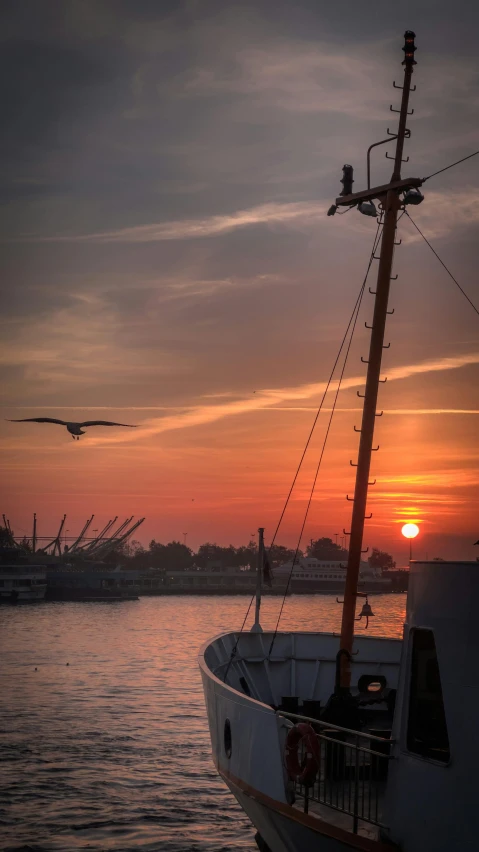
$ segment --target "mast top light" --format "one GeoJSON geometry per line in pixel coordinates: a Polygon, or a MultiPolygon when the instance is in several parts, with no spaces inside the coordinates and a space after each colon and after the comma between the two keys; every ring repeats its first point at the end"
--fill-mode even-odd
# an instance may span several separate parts
{"type": "Polygon", "coordinates": [[[403,198],[404,205],[412,204],[416,205],[421,204],[424,199],[424,196],[418,189],[412,188],[408,189],[403,198]]]}
{"type": "Polygon", "coordinates": [[[340,195],[343,196],[349,195],[353,193],[352,184],[354,183],[353,174],[353,167],[346,163],[343,167],[343,176],[340,182],[343,184],[343,189],[340,195]]]}
{"type": "Polygon", "coordinates": [[[417,49],[414,42],[415,37],[415,33],[412,31],[406,31],[404,35],[405,40],[405,44],[403,48],[405,55],[402,65],[412,65],[417,64],[414,58],[414,54],[417,49]]]}
{"type": "Polygon", "coordinates": [[[377,211],[376,207],[372,201],[362,201],[358,206],[358,210],[364,215],[373,217],[377,217],[377,211]]]}

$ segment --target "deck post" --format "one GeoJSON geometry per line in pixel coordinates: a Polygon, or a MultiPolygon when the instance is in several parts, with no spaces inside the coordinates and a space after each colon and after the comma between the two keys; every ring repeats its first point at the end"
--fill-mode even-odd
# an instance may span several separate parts
{"type": "Polygon", "coordinates": [[[259,528],[258,531],[259,537],[258,546],[257,563],[256,586],[255,620],[250,632],[263,632],[260,623],[261,592],[262,584],[262,578],[264,559],[264,528],[259,528]]]}

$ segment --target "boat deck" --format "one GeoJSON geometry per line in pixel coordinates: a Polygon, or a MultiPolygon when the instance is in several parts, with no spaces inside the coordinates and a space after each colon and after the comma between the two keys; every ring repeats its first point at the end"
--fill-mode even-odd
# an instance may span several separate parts
{"type": "MultiPolygon", "coordinates": [[[[319,749],[319,761],[314,781],[308,788],[297,781],[294,785],[295,801],[293,807],[312,816],[316,816],[330,825],[375,841],[381,840],[381,830],[386,828],[383,809],[392,743],[389,730],[376,727],[360,731],[354,731],[310,719],[310,723],[315,731],[319,749]]],[[[300,766],[305,765],[305,747],[301,742],[299,758],[300,766]]],[[[376,721],[380,716],[374,712],[372,718],[376,721]]],[[[296,722],[302,718],[296,715],[296,722]]]]}
{"type": "MultiPolygon", "coordinates": [[[[379,825],[359,818],[356,821],[354,815],[330,806],[316,800],[308,799],[307,807],[307,811],[311,816],[315,816],[333,826],[341,829],[350,833],[355,833],[363,837],[379,842],[381,838],[380,833],[381,829],[379,825]]],[[[359,812],[367,813],[369,802],[367,793],[364,798],[360,795],[359,800],[359,812]]],[[[299,796],[293,806],[296,809],[305,812],[305,799],[299,796]]],[[[385,785],[383,785],[383,789],[379,796],[379,816],[381,813],[381,803],[382,797],[381,793],[384,793],[385,785]]]]}

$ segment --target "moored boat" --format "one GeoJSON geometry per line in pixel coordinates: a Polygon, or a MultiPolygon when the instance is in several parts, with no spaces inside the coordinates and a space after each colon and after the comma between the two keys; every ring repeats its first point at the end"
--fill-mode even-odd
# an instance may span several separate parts
{"type": "Polygon", "coordinates": [[[352,849],[376,852],[477,849],[477,829],[473,804],[474,789],[464,779],[472,777],[479,758],[479,744],[473,735],[479,680],[479,667],[475,658],[475,602],[479,593],[479,573],[476,562],[413,562],[403,640],[355,636],[350,693],[358,708],[359,724],[354,729],[330,721],[331,695],[339,695],[338,662],[338,637],[331,633],[277,633],[271,654],[272,633],[231,633],[208,642],[199,656],[215,767],[259,832],[259,847],[274,852],[345,852],[352,849]],[[304,754],[300,725],[309,726],[317,740],[319,757],[301,783],[304,754]],[[297,749],[298,767],[291,759],[297,749]]]}
{"type": "MultiPolygon", "coordinates": [[[[292,560],[274,569],[274,581],[282,587],[288,581],[292,594],[312,594],[317,593],[340,594],[344,592],[346,578],[347,560],[321,560],[311,557],[298,557],[293,564],[292,560]]],[[[361,591],[367,594],[386,593],[393,591],[392,579],[386,576],[363,560],[360,566],[358,586],[361,591]]]]}
{"type": "Polygon", "coordinates": [[[47,587],[45,569],[41,566],[17,564],[0,564],[0,603],[12,603],[35,602],[44,600],[47,587]]]}
{"type": "Polygon", "coordinates": [[[42,601],[45,597],[47,587],[45,570],[44,566],[31,564],[27,554],[21,548],[13,546],[0,547],[0,603],[21,603],[42,601]]]}
{"type": "Polygon", "coordinates": [[[64,564],[46,565],[47,593],[47,599],[54,601],[87,602],[100,602],[138,600],[137,576],[139,572],[116,569],[102,563],[93,563],[64,564]]]}

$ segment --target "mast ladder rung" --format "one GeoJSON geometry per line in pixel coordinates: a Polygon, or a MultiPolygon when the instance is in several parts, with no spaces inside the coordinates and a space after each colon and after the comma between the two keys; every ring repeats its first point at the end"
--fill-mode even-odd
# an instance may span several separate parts
{"type": "MultiPolygon", "coordinates": [[[[404,87],[399,85],[398,86],[394,80],[393,82],[393,86],[394,88],[402,90],[404,87]]],[[[415,84],[414,86],[410,87],[410,92],[412,92],[416,91],[417,87],[415,84]]]]}

